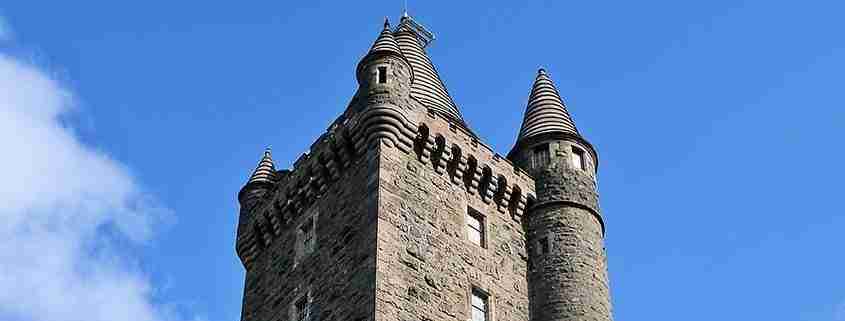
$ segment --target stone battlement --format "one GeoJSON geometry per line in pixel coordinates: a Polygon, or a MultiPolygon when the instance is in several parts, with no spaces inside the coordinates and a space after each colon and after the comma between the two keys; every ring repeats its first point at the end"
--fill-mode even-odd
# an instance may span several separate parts
{"type": "Polygon", "coordinates": [[[275,237],[280,235],[286,225],[297,217],[325,192],[328,186],[339,180],[347,169],[367,152],[368,148],[380,143],[387,147],[396,148],[404,153],[415,153],[422,164],[430,164],[436,173],[449,176],[454,185],[463,185],[468,195],[478,197],[487,204],[494,202],[501,213],[508,211],[515,220],[520,221],[530,200],[534,200],[534,180],[529,174],[506,159],[461,126],[429,110],[423,113],[414,112],[387,104],[379,104],[368,108],[339,124],[335,124],[312,144],[309,152],[302,155],[294,162],[292,169],[278,171],[275,184],[253,207],[245,209],[253,231],[239,236],[237,249],[246,266],[261,248],[272,242],[275,237]]]}

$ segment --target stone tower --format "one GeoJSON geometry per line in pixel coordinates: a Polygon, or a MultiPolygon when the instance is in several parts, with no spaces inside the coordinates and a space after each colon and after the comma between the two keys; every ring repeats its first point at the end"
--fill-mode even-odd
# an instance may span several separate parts
{"type": "Polygon", "coordinates": [[[603,238],[604,230],[595,188],[596,151],[578,132],[548,75],[541,70],[533,87],[519,139],[508,157],[503,157],[478,138],[467,125],[424,49],[432,39],[430,32],[406,15],[394,29],[387,22],[368,53],[361,59],[355,72],[359,87],[346,109],[288,170],[276,170],[269,149],[238,196],[241,205],[236,250],[246,270],[242,321],[266,321],[484,320],[513,321],[611,320],[603,238]]]}
{"type": "Polygon", "coordinates": [[[523,123],[516,143],[508,157],[531,174],[535,180],[536,200],[525,219],[525,229],[531,265],[528,272],[529,296],[532,321],[584,320],[611,320],[609,289],[604,246],[604,222],[599,210],[596,187],[597,153],[591,144],[579,133],[558,92],[545,70],[540,69],[531,91],[523,123]]]}

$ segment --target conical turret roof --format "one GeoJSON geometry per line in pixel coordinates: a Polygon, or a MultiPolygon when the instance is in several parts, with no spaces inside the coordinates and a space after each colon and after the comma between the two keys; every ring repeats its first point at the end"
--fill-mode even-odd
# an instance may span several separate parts
{"type": "Polygon", "coordinates": [[[540,68],[534,83],[529,98],[521,129],[517,140],[518,142],[531,137],[552,132],[566,133],[580,135],[555,86],[544,69],[540,68]]]}
{"type": "Polygon", "coordinates": [[[402,55],[400,48],[393,35],[390,29],[390,25],[389,20],[385,17],[384,28],[374,43],[369,52],[370,53],[381,51],[393,52],[397,54],[402,55]]]}
{"type": "Polygon", "coordinates": [[[276,172],[273,160],[272,160],[270,147],[264,150],[264,154],[257,167],[251,176],[247,184],[258,183],[273,183],[275,180],[276,172]]]}
{"type": "Polygon", "coordinates": [[[465,126],[461,113],[453,101],[430,59],[421,45],[413,28],[404,26],[408,18],[403,16],[402,21],[394,34],[396,40],[402,53],[406,57],[410,64],[414,75],[414,79],[411,85],[411,95],[422,103],[436,112],[460,123],[465,126]]]}

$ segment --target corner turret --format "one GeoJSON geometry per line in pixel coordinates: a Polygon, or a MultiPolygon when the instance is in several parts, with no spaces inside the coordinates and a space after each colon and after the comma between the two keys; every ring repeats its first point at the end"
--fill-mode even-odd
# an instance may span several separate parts
{"type": "Polygon", "coordinates": [[[273,162],[269,146],[265,151],[257,167],[245,185],[240,191],[238,195],[238,199],[242,208],[250,207],[254,202],[262,197],[265,193],[271,189],[277,178],[274,162],[273,162]]]}
{"type": "Polygon", "coordinates": [[[540,69],[531,90],[524,118],[517,141],[507,157],[535,177],[536,202],[529,208],[525,221],[530,265],[528,276],[531,321],[608,321],[612,320],[604,240],[604,221],[599,209],[595,178],[597,167],[597,154],[594,148],[579,132],[551,79],[544,69],[540,69]]]}
{"type": "Polygon", "coordinates": [[[359,108],[367,105],[387,103],[398,105],[404,100],[409,99],[411,84],[413,80],[413,73],[410,64],[402,53],[390,29],[390,23],[386,17],[383,29],[368,53],[359,63],[356,70],[356,74],[359,85],[358,97],[363,99],[364,104],[359,104],[359,108]]]}
{"type": "MultiPolygon", "coordinates": [[[[547,164],[552,152],[566,153],[564,149],[546,150],[541,148],[555,142],[567,141],[578,146],[585,157],[582,159],[591,176],[595,176],[598,156],[592,145],[580,134],[559,93],[545,69],[540,68],[532,87],[522,125],[516,143],[508,155],[509,159],[520,165],[530,173],[534,174],[539,169],[547,164]],[[535,154],[541,157],[535,160],[535,154]]],[[[558,143],[556,147],[562,147],[558,143]]]]}

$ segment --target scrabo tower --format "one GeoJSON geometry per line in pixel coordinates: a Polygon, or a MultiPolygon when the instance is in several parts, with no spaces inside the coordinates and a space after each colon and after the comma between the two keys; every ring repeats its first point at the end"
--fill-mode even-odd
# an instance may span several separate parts
{"type": "Polygon", "coordinates": [[[447,321],[482,320],[517,321],[612,320],[604,246],[604,223],[598,205],[595,181],[597,153],[590,143],[580,135],[547,73],[541,68],[533,85],[521,129],[512,151],[504,158],[479,139],[467,125],[424,49],[434,36],[406,15],[395,29],[386,24],[377,39],[355,69],[359,88],[344,112],[334,122],[288,170],[276,170],[269,149],[238,196],[241,205],[236,250],[246,269],[242,321],[365,321],[382,320],[447,321]]]}

